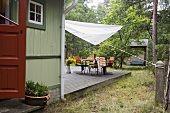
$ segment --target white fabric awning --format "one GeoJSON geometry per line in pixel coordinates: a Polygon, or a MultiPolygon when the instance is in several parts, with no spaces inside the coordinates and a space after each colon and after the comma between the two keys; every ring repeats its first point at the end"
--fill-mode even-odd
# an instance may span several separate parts
{"type": "Polygon", "coordinates": [[[100,44],[102,42],[113,35],[114,34],[119,30],[123,27],[122,26],[116,25],[112,25],[98,24],[82,22],[67,20],[65,20],[65,30],[66,30],[76,36],[94,45],[100,44]]]}

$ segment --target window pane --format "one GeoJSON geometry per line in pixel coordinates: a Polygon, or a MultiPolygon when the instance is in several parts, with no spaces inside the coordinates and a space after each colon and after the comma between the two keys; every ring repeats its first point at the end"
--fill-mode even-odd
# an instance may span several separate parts
{"type": "Polygon", "coordinates": [[[5,17],[2,17],[0,16],[0,24],[14,24],[8,20],[6,20],[9,19],[13,21],[13,22],[18,23],[18,11],[19,11],[18,7],[19,1],[17,0],[0,0],[0,15],[1,15],[5,17]],[[5,19],[3,18],[6,17],[7,19],[5,19]]]}
{"type": "Polygon", "coordinates": [[[36,6],[36,13],[42,14],[41,13],[41,6],[37,5],[36,6]]]}
{"type": "Polygon", "coordinates": [[[30,4],[30,11],[36,12],[35,11],[35,4],[31,3],[30,4]]]}
{"type": "Polygon", "coordinates": [[[30,13],[30,20],[36,21],[35,20],[35,13],[31,12],[30,13]]]}
{"type": "Polygon", "coordinates": [[[41,15],[37,14],[36,16],[36,20],[37,22],[41,22],[41,15]]]}

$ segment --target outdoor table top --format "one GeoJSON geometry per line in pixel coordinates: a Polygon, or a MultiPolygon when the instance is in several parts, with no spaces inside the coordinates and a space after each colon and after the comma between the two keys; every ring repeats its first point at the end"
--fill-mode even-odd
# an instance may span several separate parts
{"type": "Polygon", "coordinates": [[[76,66],[80,66],[85,67],[89,66],[89,64],[83,64],[77,63],[76,66]]]}
{"type": "Polygon", "coordinates": [[[90,61],[91,62],[95,60],[93,59],[82,59],[82,61],[90,61]]]}

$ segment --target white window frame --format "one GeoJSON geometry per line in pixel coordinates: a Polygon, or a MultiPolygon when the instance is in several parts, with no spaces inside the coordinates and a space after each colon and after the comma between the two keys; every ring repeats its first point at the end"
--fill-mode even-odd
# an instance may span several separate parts
{"type": "Polygon", "coordinates": [[[44,14],[43,9],[43,5],[34,1],[30,0],[29,0],[29,4],[28,17],[28,22],[36,24],[43,25],[43,12],[44,14]],[[35,8],[35,13],[34,11],[35,15],[35,21],[31,20],[30,19],[30,12],[33,12],[31,11],[30,10],[30,3],[34,4],[35,6],[37,5],[41,7],[41,15],[40,13],[41,17],[41,22],[36,21],[36,14],[38,14],[36,11],[36,6],[35,8]]]}

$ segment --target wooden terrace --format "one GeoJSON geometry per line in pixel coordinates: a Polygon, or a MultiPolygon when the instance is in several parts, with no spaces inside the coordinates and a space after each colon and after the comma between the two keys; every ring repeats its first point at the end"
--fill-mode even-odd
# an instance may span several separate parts
{"type": "Polygon", "coordinates": [[[79,66],[71,66],[71,74],[65,74],[64,77],[64,94],[67,94],[75,92],[92,86],[106,82],[110,80],[114,80],[114,79],[124,76],[132,74],[129,72],[124,72],[116,70],[107,70],[107,74],[103,75],[101,74],[97,75],[96,73],[89,73],[83,74],[81,71],[81,67],[79,66]]]}

